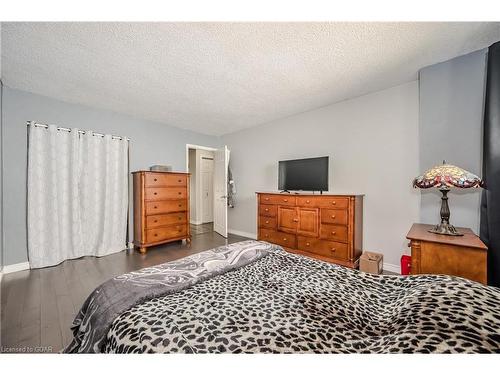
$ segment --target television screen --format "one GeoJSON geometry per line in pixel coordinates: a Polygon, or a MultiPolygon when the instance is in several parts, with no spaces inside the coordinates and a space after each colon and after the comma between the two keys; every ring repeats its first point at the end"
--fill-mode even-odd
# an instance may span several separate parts
{"type": "Polygon", "coordinates": [[[316,191],[328,191],[328,171],[329,157],[318,157],[314,158],[300,159],[293,160],[279,161],[279,178],[278,185],[279,190],[293,190],[316,191]]]}

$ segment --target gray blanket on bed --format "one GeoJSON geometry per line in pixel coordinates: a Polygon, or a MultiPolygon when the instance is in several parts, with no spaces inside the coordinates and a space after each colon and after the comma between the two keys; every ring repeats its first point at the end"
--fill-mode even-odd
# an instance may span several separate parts
{"type": "Polygon", "coordinates": [[[121,314],[134,306],[155,298],[174,293],[187,288],[199,282],[241,267],[253,262],[267,255],[278,247],[268,243],[253,241],[244,241],[209,250],[175,261],[121,275],[107,281],[94,290],[84,303],[72,324],[73,340],[63,352],[68,353],[101,353],[109,329],[114,320],[121,314]]]}

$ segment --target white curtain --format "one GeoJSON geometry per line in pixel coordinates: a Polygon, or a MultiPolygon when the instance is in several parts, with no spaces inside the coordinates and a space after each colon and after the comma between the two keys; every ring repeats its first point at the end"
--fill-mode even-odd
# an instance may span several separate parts
{"type": "Polygon", "coordinates": [[[67,259],[72,259],[90,255],[103,256],[126,249],[127,214],[128,206],[128,140],[112,138],[110,135],[98,136],[89,131],[81,135],[76,128],[70,131],[58,130],[55,126],[43,127],[30,125],[29,133],[28,166],[28,247],[30,267],[35,268],[56,265],[67,259]]]}

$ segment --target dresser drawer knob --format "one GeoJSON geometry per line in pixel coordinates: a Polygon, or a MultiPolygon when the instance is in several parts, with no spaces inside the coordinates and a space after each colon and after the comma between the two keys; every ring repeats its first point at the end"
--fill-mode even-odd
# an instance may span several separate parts
{"type": "Polygon", "coordinates": [[[269,238],[269,234],[265,234],[266,239],[268,236],[269,238]]]}
{"type": "Polygon", "coordinates": [[[270,210],[266,208],[265,211],[268,212],[270,210]]]}
{"type": "Polygon", "coordinates": [[[154,179],[155,183],[157,180],[155,177],[154,179]]]}
{"type": "Polygon", "coordinates": [[[306,200],[306,203],[310,203],[310,200],[306,200]]]}
{"type": "Polygon", "coordinates": [[[182,217],[180,216],[179,215],[178,220],[182,220],[182,217]]]}
{"type": "Polygon", "coordinates": [[[180,179],[177,181],[180,183],[183,181],[180,179]]]}
{"type": "Polygon", "coordinates": [[[179,191],[178,194],[179,195],[181,195],[183,193],[179,191]]]}
{"type": "Polygon", "coordinates": [[[269,198],[267,197],[264,199],[267,201],[269,201],[269,198]]]}
{"type": "Polygon", "coordinates": [[[269,221],[267,220],[264,222],[267,224],[269,224],[269,221]]]}
{"type": "Polygon", "coordinates": [[[157,195],[157,192],[154,192],[154,195],[157,195]]]}
{"type": "Polygon", "coordinates": [[[332,248],[331,251],[332,252],[336,252],[336,248],[332,248]]]}
{"type": "Polygon", "coordinates": [[[156,237],[159,235],[156,233],[153,235],[156,237]]]}
{"type": "Polygon", "coordinates": [[[288,199],[284,199],[284,202],[288,202],[288,199]]]}
{"type": "Polygon", "coordinates": [[[178,207],[182,207],[182,204],[178,204],[178,207]]]}
{"type": "Polygon", "coordinates": [[[336,235],[336,231],[332,231],[331,233],[332,235],[336,235]]]}
{"type": "Polygon", "coordinates": [[[332,205],[336,205],[336,201],[332,201],[332,205]]]}
{"type": "Polygon", "coordinates": [[[157,223],[159,221],[155,220],[154,219],[154,223],[157,223]]]}
{"type": "Polygon", "coordinates": [[[157,209],[157,206],[154,206],[154,209],[157,209]]]}
{"type": "Polygon", "coordinates": [[[293,219],[294,222],[298,222],[299,220],[296,218],[293,219]]]}
{"type": "Polygon", "coordinates": [[[283,241],[287,241],[287,240],[286,236],[284,239],[283,237],[283,241]]]}
{"type": "Polygon", "coordinates": [[[310,246],[310,243],[308,242],[307,241],[306,246],[310,246]]]}

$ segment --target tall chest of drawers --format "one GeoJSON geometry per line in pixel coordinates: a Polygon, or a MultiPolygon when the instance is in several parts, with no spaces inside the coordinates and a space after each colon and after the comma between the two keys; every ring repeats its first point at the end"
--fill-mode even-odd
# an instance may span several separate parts
{"type": "Polygon", "coordinates": [[[258,239],[277,244],[282,246],[288,251],[304,255],[353,268],[357,268],[362,250],[362,231],[363,195],[329,195],[264,193],[258,192],[257,197],[258,216],[257,214],[258,239]]]}
{"type": "Polygon", "coordinates": [[[191,238],[189,220],[189,173],[137,171],[133,173],[134,203],[134,244],[141,253],[145,253],[147,247],[185,239],[190,242],[191,238]]]}

